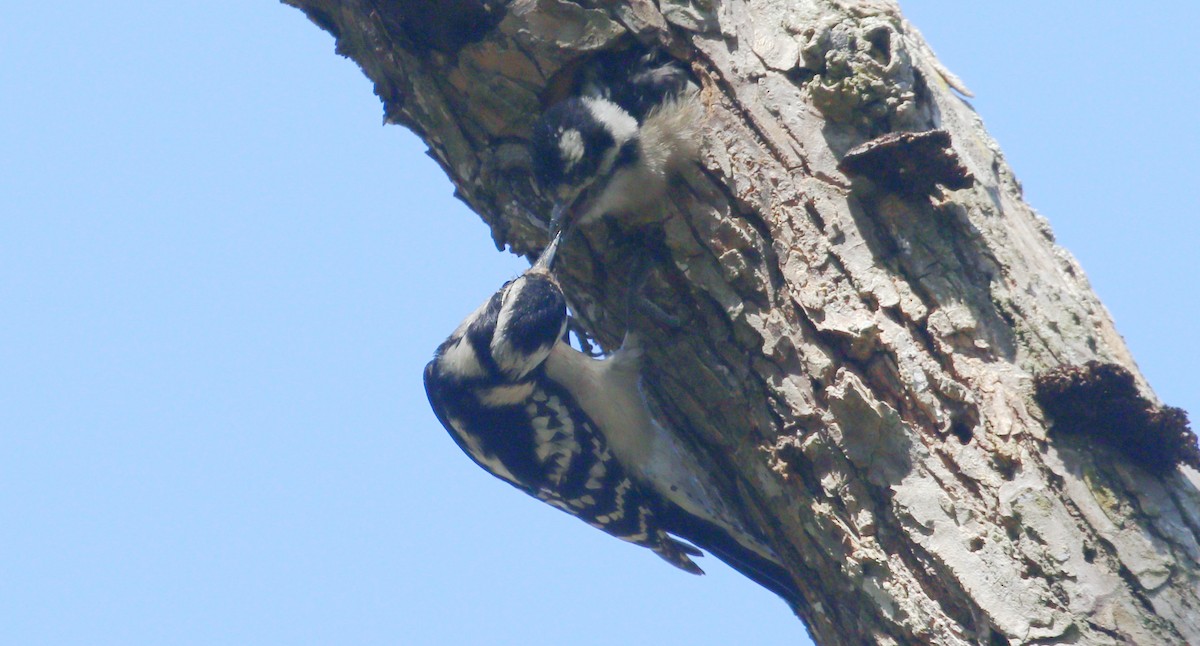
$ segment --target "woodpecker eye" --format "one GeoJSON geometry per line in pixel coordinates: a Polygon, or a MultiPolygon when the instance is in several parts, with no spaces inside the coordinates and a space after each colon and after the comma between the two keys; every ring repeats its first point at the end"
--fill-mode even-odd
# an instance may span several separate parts
{"type": "Polygon", "coordinates": [[[605,214],[657,212],[656,202],[666,194],[668,177],[695,156],[698,139],[695,126],[703,110],[685,69],[676,61],[660,53],[632,48],[596,56],[583,64],[573,95],[548,108],[534,124],[530,149],[533,173],[541,196],[553,200],[552,222],[586,224],[605,214]]]}
{"type": "Polygon", "coordinates": [[[550,108],[536,123],[533,130],[531,155],[536,179],[543,190],[557,192],[562,185],[581,185],[585,179],[595,175],[606,151],[614,147],[615,141],[611,132],[578,98],[570,98],[550,108]]]}

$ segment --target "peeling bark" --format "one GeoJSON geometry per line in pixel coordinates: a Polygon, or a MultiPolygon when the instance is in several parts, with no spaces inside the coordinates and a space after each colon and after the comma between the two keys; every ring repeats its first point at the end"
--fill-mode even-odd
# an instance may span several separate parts
{"type": "Polygon", "coordinates": [[[492,230],[497,247],[530,254],[545,245],[548,205],[535,191],[526,145],[533,120],[584,56],[634,38],[689,62],[702,87],[704,144],[700,162],[677,180],[661,220],[593,227],[562,250],[563,283],[584,326],[608,349],[631,327],[646,339],[649,390],[661,415],[702,451],[733,501],[761,526],[802,586],[796,608],[819,643],[1200,643],[1200,475],[1183,467],[1157,477],[1113,452],[1047,433],[1049,422],[1033,398],[1033,376],[1062,365],[1099,361],[1129,368],[1144,395],[1154,397],[1076,261],[1056,244],[1047,222],[1030,208],[998,147],[963,96],[966,86],[941,66],[916,30],[888,0],[634,0],[620,3],[475,0],[287,0],[336,37],[338,52],[355,59],[374,83],[388,119],[420,134],[467,202],[492,230]],[[838,170],[850,151],[888,133],[948,132],[952,152],[974,183],[936,174],[919,185],[838,170]],[[675,329],[623,307],[631,257],[654,259],[646,293],[659,309],[684,323],[675,329]]]}

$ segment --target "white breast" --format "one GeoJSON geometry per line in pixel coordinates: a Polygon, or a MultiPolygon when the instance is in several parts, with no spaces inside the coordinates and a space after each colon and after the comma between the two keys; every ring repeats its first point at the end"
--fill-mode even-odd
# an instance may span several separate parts
{"type": "Polygon", "coordinates": [[[693,454],[653,418],[640,389],[640,349],[624,346],[607,359],[599,360],[586,356],[560,341],[552,350],[545,364],[546,376],[564,386],[606,439],[613,454],[635,477],[651,486],[661,495],[694,516],[705,519],[723,528],[742,545],[769,559],[778,560],[768,548],[750,536],[724,502],[693,454]]]}

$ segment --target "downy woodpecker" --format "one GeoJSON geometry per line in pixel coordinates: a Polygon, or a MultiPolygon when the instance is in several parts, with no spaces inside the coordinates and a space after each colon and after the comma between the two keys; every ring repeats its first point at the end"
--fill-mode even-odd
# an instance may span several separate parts
{"type": "Polygon", "coordinates": [[[794,582],[764,541],[747,531],[722,502],[695,457],[655,420],[640,390],[640,347],[630,338],[606,360],[592,359],[563,341],[568,316],[564,295],[550,271],[562,233],[558,233],[532,268],[504,285],[468,318],[440,345],[424,373],[425,388],[436,416],[462,450],[481,467],[524,492],[618,538],[648,548],[678,568],[696,574],[704,573],[691,559],[702,552],[677,537],[701,547],[791,603],[799,598],[794,582]]]}
{"type": "Polygon", "coordinates": [[[698,147],[698,121],[702,112],[696,89],[681,64],[660,54],[633,51],[600,54],[587,65],[573,95],[549,108],[534,125],[532,144],[533,170],[541,188],[555,203],[552,221],[565,220],[568,225],[586,224],[601,216],[637,210],[662,199],[671,174],[686,160],[695,157],[698,147]]]}

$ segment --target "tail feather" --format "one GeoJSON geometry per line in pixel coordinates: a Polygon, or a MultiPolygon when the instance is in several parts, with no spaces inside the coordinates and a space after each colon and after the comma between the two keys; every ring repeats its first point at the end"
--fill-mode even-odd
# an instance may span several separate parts
{"type": "Polygon", "coordinates": [[[800,592],[790,574],[779,564],[768,560],[734,542],[731,548],[724,545],[704,545],[706,549],[719,559],[743,575],[779,596],[790,605],[794,605],[800,598],[800,592]]]}
{"type": "Polygon", "coordinates": [[[673,565],[689,573],[703,576],[704,572],[690,557],[698,557],[703,556],[703,552],[699,549],[688,544],[670,537],[664,534],[661,541],[653,549],[656,554],[673,565]]]}
{"type": "Polygon", "coordinates": [[[670,532],[707,551],[743,575],[779,596],[792,607],[801,600],[801,593],[790,573],[783,565],[745,546],[720,527],[677,508],[663,517],[664,524],[670,532]]]}

